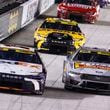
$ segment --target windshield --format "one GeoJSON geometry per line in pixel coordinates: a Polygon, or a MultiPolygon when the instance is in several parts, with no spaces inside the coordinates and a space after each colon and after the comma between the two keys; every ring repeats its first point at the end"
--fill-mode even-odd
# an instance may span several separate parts
{"type": "Polygon", "coordinates": [[[81,32],[81,31],[78,25],[73,25],[61,24],[60,22],[56,23],[48,22],[45,21],[42,25],[41,28],[55,29],[60,30],[64,30],[77,32],[81,32]]]}
{"type": "Polygon", "coordinates": [[[91,1],[89,0],[64,0],[64,2],[69,3],[74,3],[87,5],[91,5],[91,1]]]}
{"type": "Polygon", "coordinates": [[[96,52],[89,52],[91,53],[87,52],[89,53],[84,52],[86,53],[80,52],[75,56],[76,57],[72,60],[86,61],[91,62],[106,63],[110,64],[110,55],[105,55],[107,54],[103,55],[105,54],[99,54],[96,52]]]}
{"type": "Polygon", "coordinates": [[[10,50],[6,51],[0,50],[0,59],[8,60],[19,61],[25,62],[34,63],[40,64],[41,62],[40,58],[38,58],[40,57],[36,55],[38,54],[33,53],[29,54],[31,53],[25,53],[15,52],[15,50],[10,50]]]}

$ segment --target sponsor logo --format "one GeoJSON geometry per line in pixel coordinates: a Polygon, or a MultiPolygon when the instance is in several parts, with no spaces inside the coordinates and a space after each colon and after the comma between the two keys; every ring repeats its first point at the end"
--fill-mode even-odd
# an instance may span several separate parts
{"type": "Polygon", "coordinates": [[[91,9],[91,6],[79,4],[68,4],[67,6],[79,7],[80,8],[87,9],[91,9]]]}
{"type": "Polygon", "coordinates": [[[17,28],[18,20],[19,13],[18,10],[16,10],[11,12],[10,13],[10,17],[9,21],[8,32],[9,34],[14,32],[17,28]]]}
{"type": "Polygon", "coordinates": [[[93,63],[94,64],[86,63],[76,62],[75,61],[74,66],[75,69],[80,68],[89,68],[98,69],[109,70],[110,72],[110,66],[106,65],[102,65],[93,63]]]}

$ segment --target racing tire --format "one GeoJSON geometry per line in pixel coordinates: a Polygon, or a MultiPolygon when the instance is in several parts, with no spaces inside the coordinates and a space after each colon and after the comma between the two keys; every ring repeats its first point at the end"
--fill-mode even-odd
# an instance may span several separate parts
{"type": "Polygon", "coordinates": [[[72,88],[72,87],[66,84],[64,86],[65,91],[66,90],[71,90],[72,88]]]}
{"type": "Polygon", "coordinates": [[[96,21],[94,18],[91,22],[90,20],[90,24],[94,24],[96,21]]]}
{"type": "Polygon", "coordinates": [[[34,95],[43,95],[44,91],[36,91],[35,90],[34,95]]]}

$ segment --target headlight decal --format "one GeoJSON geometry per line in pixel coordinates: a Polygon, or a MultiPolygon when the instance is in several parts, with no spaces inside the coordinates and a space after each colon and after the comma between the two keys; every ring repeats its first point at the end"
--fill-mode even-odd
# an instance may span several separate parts
{"type": "Polygon", "coordinates": [[[23,79],[26,81],[31,81],[33,83],[35,91],[36,90],[40,90],[40,86],[37,80],[26,78],[23,79]]]}

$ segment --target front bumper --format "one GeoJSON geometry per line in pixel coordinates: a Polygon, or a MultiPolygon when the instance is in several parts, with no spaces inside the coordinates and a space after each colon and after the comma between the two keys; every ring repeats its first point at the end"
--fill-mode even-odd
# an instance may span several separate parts
{"type": "Polygon", "coordinates": [[[93,75],[84,74],[82,75],[76,75],[72,76],[68,75],[66,73],[64,74],[62,80],[64,84],[65,82],[65,86],[66,84],[67,86],[72,88],[73,87],[81,88],[93,90],[106,91],[110,91],[110,77],[101,76],[93,75]]]}
{"type": "Polygon", "coordinates": [[[19,75],[14,75],[6,74],[2,73],[1,75],[0,73],[0,89],[14,90],[24,92],[28,92],[35,93],[37,91],[41,91],[41,90],[44,85],[45,80],[43,79],[38,79],[36,78],[34,79],[19,75]]]}
{"type": "Polygon", "coordinates": [[[38,43],[34,43],[35,47],[37,46],[37,49],[41,51],[49,51],[55,53],[53,52],[58,53],[70,53],[76,50],[75,46],[71,45],[69,45],[62,43],[53,43],[43,42],[42,45],[38,45],[40,44],[40,41],[36,42],[38,43]]]}

